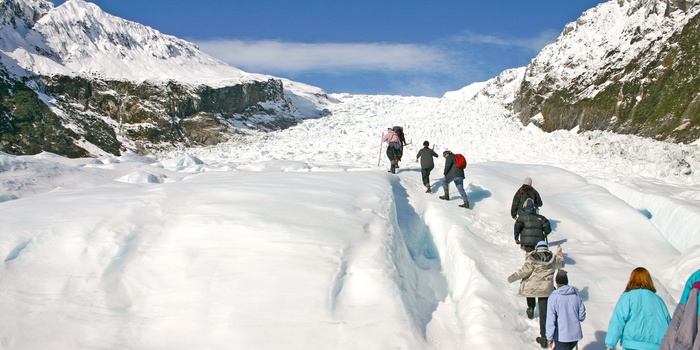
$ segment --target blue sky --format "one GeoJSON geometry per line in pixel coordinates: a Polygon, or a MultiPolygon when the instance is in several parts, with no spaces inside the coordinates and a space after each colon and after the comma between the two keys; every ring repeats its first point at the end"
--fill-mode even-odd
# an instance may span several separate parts
{"type": "MultiPolygon", "coordinates": [[[[450,0],[397,0],[393,1],[371,0],[338,1],[328,0],[257,0],[253,1],[201,0],[93,0],[97,5],[110,14],[147,25],[161,32],[194,42],[205,52],[245,71],[283,77],[313,85],[332,93],[385,94],[440,96],[447,91],[457,90],[471,83],[490,79],[506,69],[524,66],[546,45],[555,41],[567,23],[574,21],[586,10],[606,1],[594,0],[540,0],[534,1],[512,0],[490,1],[450,0]]],[[[57,5],[65,1],[52,0],[57,5]]]]}

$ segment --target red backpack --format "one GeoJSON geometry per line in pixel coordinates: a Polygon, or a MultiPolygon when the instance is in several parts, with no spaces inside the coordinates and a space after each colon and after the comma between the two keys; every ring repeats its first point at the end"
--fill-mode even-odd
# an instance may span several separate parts
{"type": "Polygon", "coordinates": [[[455,155],[455,164],[458,168],[463,169],[465,169],[467,165],[467,163],[466,159],[462,154],[458,153],[456,154],[455,155]]]}

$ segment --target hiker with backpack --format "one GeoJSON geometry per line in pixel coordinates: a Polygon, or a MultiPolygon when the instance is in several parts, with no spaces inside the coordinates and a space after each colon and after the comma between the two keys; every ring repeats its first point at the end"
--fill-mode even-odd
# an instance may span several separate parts
{"type": "Polygon", "coordinates": [[[449,186],[450,182],[454,182],[463,201],[463,203],[458,206],[469,209],[469,203],[467,195],[463,187],[463,183],[465,178],[464,169],[466,166],[466,160],[463,155],[459,154],[456,155],[450,151],[447,150],[443,152],[443,156],[445,159],[445,165],[443,173],[444,174],[442,187],[444,191],[444,196],[440,196],[439,198],[445,200],[449,200],[449,186]],[[457,159],[459,159],[459,166],[457,160],[457,159]]]}
{"type": "Polygon", "coordinates": [[[416,158],[416,162],[418,162],[420,158],[422,180],[425,187],[427,188],[426,193],[431,193],[430,178],[429,180],[430,173],[434,168],[434,163],[433,158],[437,158],[438,155],[433,149],[429,148],[429,144],[428,140],[423,142],[423,147],[418,153],[416,158]]]}
{"type": "Polygon", "coordinates": [[[555,350],[571,350],[575,349],[578,343],[583,337],[581,322],[585,320],[586,316],[586,309],[582,299],[577,290],[569,285],[567,271],[559,269],[555,275],[555,282],[556,288],[550,295],[548,299],[546,323],[546,334],[549,347],[555,350]]]}
{"type": "Polygon", "coordinates": [[[517,217],[514,226],[514,233],[515,243],[521,246],[521,249],[528,253],[535,249],[535,246],[538,241],[547,241],[547,237],[551,232],[551,225],[548,219],[542,215],[536,213],[535,205],[533,200],[528,198],[525,203],[522,214],[517,217]]]}
{"type": "Polygon", "coordinates": [[[532,186],[532,180],[530,177],[526,177],[522,185],[514,195],[511,207],[511,216],[514,220],[521,213],[525,202],[528,198],[533,200],[537,213],[539,209],[543,204],[541,198],[538,192],[532,186]]]}
{"type": "Polygon", "coordinates": [[[382,137],[381,142],[387,142],[388,146],[386,152],[386,154],[389,160],[391,165],[389,171],[390,172],[395,174],[398,167],[398,163],[401,157],[402,153],[402,142],[399,136],[392,128],[388,128],[387,133],[382,137]]]}
{"type": "MultiPolygon", "coordinates": [[[[403,152],[404,146],[408,145],[407,144],[404,132],[403,127],[399,126],[395,126],[391,128],[396,134],[399,138],[400,142],[400,151],[398,155],[398,161],[400,162],[402,159],[403,152]]],[[[398,168],[398,162],[396,168],[398,168]]]]}
{"type": "Polygon", "coordinates": [[[536,249],[528,254],[521,269],[511,275],[507,279],[509,283],[513,283],[514,281],[521,280],[518,294],[526,297],[527,305],[526,314],[529,319],[534,319],[534,309],[536,305],[538,306],[540,331],[540,336],[535,339],[543,348],[548,348],[548,343],[546,333],[548,299],[554,288],[552,280],[555,270],[563,268],[565,264],[561,246],[558,246],[556,254],[550,251],[548,245],[545,241],[541,241],[536,244],[536,249]]]}

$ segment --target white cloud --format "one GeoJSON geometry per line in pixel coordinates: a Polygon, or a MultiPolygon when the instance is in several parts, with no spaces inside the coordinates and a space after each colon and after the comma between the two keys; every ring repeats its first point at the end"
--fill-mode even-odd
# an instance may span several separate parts
{"type": "Polygon", "coordinates": [[[490,45],[519,47],[534,52],[538,52],[547,45],[556,41],[560,33],[561,32],[549,29],[545,29],[536,36],[531,38],[507,38],[491,35],[487,35],[470,32],[464,32],[463,34],[453,37],[451,40],[455,41],[490,45]]]}
{"type": "Polygon", "coordinates": [[[438,48],[426,45],[410,44],[368,43],[290,43],[275,41],[207,40],[209,41],[195,41],[201,50],[233,66],[250,71],[281,71],[286,72],[354,70],[412,71],[420,70],[425,71],[443,70],[449,67],[448,55],[442,52],[438,48]]]}

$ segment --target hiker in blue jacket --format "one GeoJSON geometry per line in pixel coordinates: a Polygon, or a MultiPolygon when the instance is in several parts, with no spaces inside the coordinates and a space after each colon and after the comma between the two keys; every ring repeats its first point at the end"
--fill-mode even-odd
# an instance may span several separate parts
{"type": "Polygon", "coordinates": [[[622,294],[617,303],[609,323],[605,343],[608,350],[612,350],[619,342],[624,349],[649,350],[655,350],[659,348],[670,321],[670,317],[664,301],[658,296],[649,272],[644,267],[638,267],[633,270],[625,290],[622,294]]]}
{"type": "Polygon", "coordinates": [[[660,350],[686,349],[696,349],[700,348],[700,333],[698,327],[698,319],[700,315],[700,301],[697,299],[700,292],[700,270],[696,270],[686,281],[680,301],[675,310],[670,324],[660,346],[660,350]]]}
{"type": "Polygon", "coordinates": [[[580,322],[584,321],[586,317],[586,309],[582,299],[576,289],[568,285],[568,275],[565,270],[559,269],[555,276],[555,282],[557,289],[554,290],[548,299],[546,323],[546,336],[550,349],[553,345],[553,350],[570,350],[574,349],[583,337],[582,329],[580,322]]]}
{"type": "Polygon", "coordinates": [[[469,209],[469,203],[467,195],[464,189],[463,184],[465,178],[464,169],[460,168],[456,165],[455,156],[451,151],[447,150],[443,152],[443,156],[445,159],[445,164],[443,174],[444,174],[442,187],[444,191],[444,196],[440,196],[439,198],[445,200],[449,200],[449,186],[450,182],[454,182],[463,201],[463,203],[458,206],[469,209]]]}

